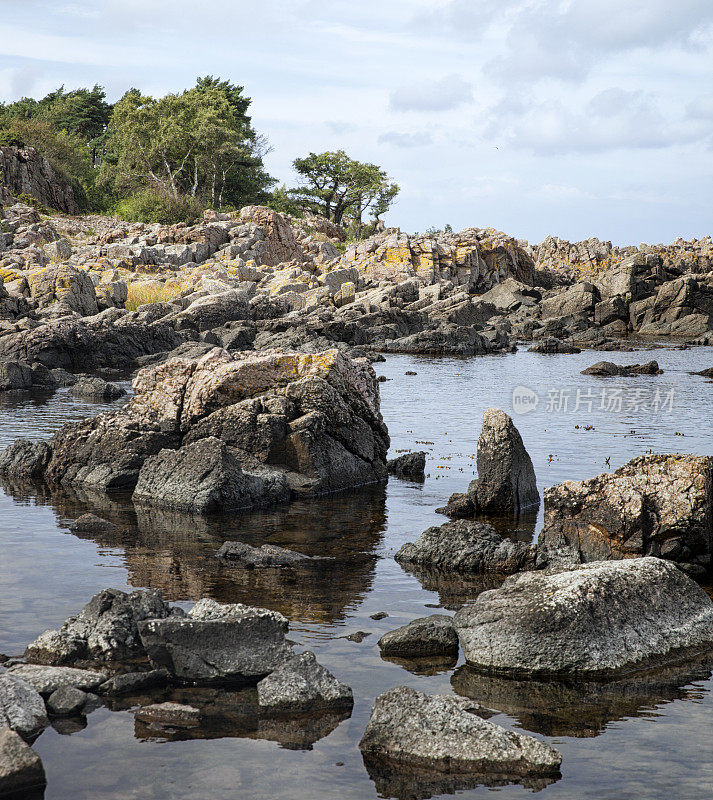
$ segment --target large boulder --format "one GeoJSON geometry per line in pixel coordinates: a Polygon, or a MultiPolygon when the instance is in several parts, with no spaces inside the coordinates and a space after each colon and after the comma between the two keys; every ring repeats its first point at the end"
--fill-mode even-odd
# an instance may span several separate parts
{"type": "Polygon", "coordinates": [[[586,562],[607,559],[620,559],[643,555],[651,555],[676,561],[693,573],[703,573],[710,564],[713,551],[713,457],[689,455],[644,455],[634,459],[612,473],[605,473],[586,481],[567,481],[544,491],[545,521],[538,542],[541,547],[570,547],[586,562]]]}
{"type": "Polygon", "coordinates": [[[255,263],[262,265],[268,265],[272,266],[291,261],[303,262],[307,260],[300,245],[295,238],[292,228],[282,215],[275,211],[263,206],[245,206],[240,211],[240,221],[248,223],[252,223],[264,229],[266,235],[255,263]]]}
{"type": "Polygon", "coordinates": [[[458,639],[454,629],[451,617],[441,614],[435,614],[430,616],[416,619],[408,624],[387,633],[379,639],[378,644],[382,656],[408,659],[438,656],[458,656],[458,639]]]}
{"type": "Polygon", "coordinates": [[[5,796],[19,798],[32,796],[32,790],[40,791],[46,783],[45,775],[41,759],[29,745],[16,733],[8,728],[0,728],[0,795],[5,796]]]}
{"type": "Polygon", "coordinates": [[[208,599],[204,599],[195,604],[186,618],[148,619],[139,623],[141,641],[154,667],[165,669],[178,680],[203,683],[255,681],[265,677],[293,654],[285,638],[289,622],[277,612],[236,604],[222,605],[208,599]]]}
{"type": "Polygon", "coordinates": [[[467,662],[477,668],[506,673],[583,677],[604,676],[662,664],[713,647],[713,602],[702,589],[674,565],[660,559],[646,557],[617,562],[594,562],[573,570],[557,573],[527,572],[506,579],[501,588],[483,592],[472,605],[466,606],[455,614],[454,623],[467,662]]]}
{"type": "Polygon", "coordinates": [[[478,716],[481,708],[469,699],[445,695],[428,696],[408,687],[400,686],[377,697],[364,734],[359,745],[365,760],[382,762],[408,770],[482,776],[517,782],[559,774],[561,756],[553,747],[532,737],[506,730],[478,716]]]}
{"type": "Polygon", "coordinates": [[[56,302],[62,303],[82,316],[89,316],[98,313],[98,307],[94,285],[88,273],[69,264],[54,264],[28,274],[28,280],[30,295],[40,308],[46,307],[56,302]]]}
{"type": "Polygon", "coordinates": [[[48,443],[43,441],[32,441],[20,438],[0,452],[0,474],[13,478],[26,479],[41,477],[51,457],[52,450],[48,443]]]}
{"type": "Polygon", "coordinates": [[[7,727],[15,731],[25,738],[32,738],[41,732],[49,723],[46,713],[44,701],[38,692],[18,676],[7,673],[0,675],[0,728],[7,727]]]}

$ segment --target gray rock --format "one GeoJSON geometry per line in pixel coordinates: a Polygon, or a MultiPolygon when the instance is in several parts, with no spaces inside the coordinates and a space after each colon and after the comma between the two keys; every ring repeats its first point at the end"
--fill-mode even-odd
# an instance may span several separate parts
{"type": "Polygon", "coordinates": [[[49,725],[44,702],[40,694],[27,683],[16,675],[5,673],[0,676],[0,727],[8,727],[15,731],[25,738],[30,738],[36,735],[49,725]]]}
{"type": "Polygon", "coordinates": [[[415,480],[425,480],[426,452],[414,452],[404,454],[394,459],[387,461],[387,469],[388,473],[400,478],[415,480]]]}
{"type": "Polygon", "coordinates": [[[139,707],[134,713],[135,718],[139,721],[152,727],[187,728],[193,728],[199,726],[201,721],[201,713],[199,709],[186,704],[170,702],[139,707]]]}
{"type": "Polygon", "coordinates": [[[94,596],[77,617],[69,617],[61,629],[44,633],[28,646],[25,655],[27,660],[38,664],[69,665],[78,662],[90,662],[94,663],[124,661],[145,655],[136,623],[146,619],[159,619],[185,615],[179,608],[172,608],[162,600],[159,592],[155,590],[141,590],[127,594],[115,589],[106,589],[94,596]]]}
{"type": "Polygon", "coordinates": [[[589,677],[630,671],[669,662],[683,655],[713,647],[713,603],[703,590],[674,565],[659,559],[647,557],[615,562],[593,562],[575,570],[553,574],[530,572],[508,578],[499,589],[483,592],[472,605],[466,606],[455,614],[454,623],[467,662],[475,667],[508,673],[589,677]]]}
{"type": "Polygon", "coordinates": [[[20,798],[33,789],[40,789],[47,783],[41,759],[29,745],[16,733],[8,728],[0,728],[0,794],[20,798]]]}
{"type": "Polygon", "coordinates": [[[55,716],[69,716],[77,714],[81,712],[87,700],[87,694],[79,689],[67,686],[56,690],[49,697],[47,701],[47,708],[50,713],[55,716]]]}
{"type": "Polygon", "coordinates": [[[70,392],[73,396],[100,402],[107,402],[115,400],[127,394],[126,391],[121,387],[114,383],[108,382],[98,377],[86,377],[79,380],[71,387],[70,392]]]}
{"type": "Polygon", "coordinates": [[[268,468],[258,468],[259,472],[245,472],[234,451],[215,437],[208,437],[176,450],[162,450],[158,455],[148,458],[142,466],[132,500],[202,513],[239,509],[285,502],[290,498],[290,491],[284,475],[268,468]]]}
{"type": "Polygon", "coordinates": [[[184,619],[149,619],[139,624],[141,639],[154,667],[166,669],[173,676],[181,680],[200,683],[215,683],[237,681],[255,681],[266,676],[293,653],[285,638],[289,622],[277,612],[237,604],[223,605],[205,598],[197,603],[184,619]]]}
{"type": "Polygon", "coordinates": [[[308,651],[290,659],[257,684],[257,690],[260,709],[275,713],[308,713],[349,710],[353,705],[353,694],[351,688],[338,680],[325,668],[318,663],[313,652],[308,651]]]}
{"type": "Polygon", "coordinates": [[[18,664],[8,669],[8,673],[18,676],[42,695],[49,695],[62,688],[75,688],[87,691],[95,689],[107,679],[104,672],[67,667],[32,664],[18,664]]]}
{"type": "Polygon", "coordinates": [[[382,656],[404,658],[417,658],[433,656],[458,656],[458,638],[453,625],[452,618],[445,615],[435,614],[430,616],[416,619],[409,623],[386,634],[377,642],[382,656]]]}
{"type": "Polygon", "coordinates": [[[216,557],[241,567],[254,568],[307,565],[311,563],[324,561],[324,558],[316,557],[310,557],[300,553],[274,545],[266,544],[259,547],[253,547],[242,542],[228,541],[223,544],[216,553],[216,557]]]}
{"type": "Polygon", "coordinates": [[[164,670],[152,670],[144,672],[132,672],[119,674],[102,683],[97,689],[100,694],[116,696],[126,694],[132,694],[149,689],[161,687],[167,684],[170,675],[164,670]]]}
{"type": "Polygon", "coordinates": [[[396,554],[394,559],[401,564],[417,564],[434,569],[479,573],[492,572],[506,574],[534,568],[536,553],[534,546],[504,538],[489,524],[466,520],[458,520],[427,529],[415,542],[404,544],[396,554]]]}
{"type": "Polygon", "coordinates": [[[455,493],[450,496],[447,505],[436,509],[436,512],[443,514],[453,519],[471,519],[478,513],[478,502],[476,494],[462,493],[455,493]]]}
{"type": "Polygon", "coordinates": [[[629,376],[638,374],[647,375],[658,375],[664,372],[660,369],[657,361],[653,360],[644,364],[618,365],[612,362],[606,361],[600,361],[582,371],[583,375],[610,376],[629,376]]]}
{"type": "Polygon", "coordinates": [[[482,708],[468,699],[442,695],[429,696],[401,685],[377,697],[364,734],[359,745],[365,759],[390,762],[403,768],[458,774],[476,774],[514,780],[558,775],[562,757],[554,748],[532,737],[509,731],[478,716],[482,708]]]}
{"type": "Polygon", "coordinates": [[[43,441],[32,441],[20,438],[0,452],[0,474],[15,478],[26,479],[41,477],[52,455],[52,450],[49,444],[43,441]]]}
{"type": "Polygon", "coordinates": [[[482,430],[478,440],[477,453],[478,480],[469,487],[469,492],[477,495],[479,509],[484,512],[502,511],[518,513],[539,504],[539,494],[532,462],[525,448],[521,437],[510,417],[499,409],[489,408],[484,413],[482,430]]]}
{"type": "Polygon", "coordinates": [[[70,525],[70,529],[73,533],[84,534],[97,535],[116,534],[121,531],[120,527],[92,513],[85,513],[78,518],[70,525]]]}
{"type": "Polygon", "coordinates": [[[582,349],[554,337],[549,336],[542,339],[537,342],[528,349],[528,352],[543,354],[573,354],[580,353],[582,349]]]}
{"type": "Polygon", "coordinates": [[[22,362],[11,360],[0,361],[0,391],[24,390],[32,388],[32,370],[30,366],[22,362]]]}

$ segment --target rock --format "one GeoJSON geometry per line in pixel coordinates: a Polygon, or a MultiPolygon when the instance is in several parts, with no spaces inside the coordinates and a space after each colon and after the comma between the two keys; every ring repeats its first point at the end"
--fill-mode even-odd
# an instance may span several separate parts
{"type": "Polygon", "coordinates": [[[59,630],[45,632],[29,645],[25,653],[26,660],[39,664],[66,665],[81,661],[95,663],[124,661],[145,655],[136,624],[143,620],[180,616],[184,614],[179,608],[172,608],[161,599],[160,593],[154,590],[141,590],[127,594],[115,589],[106,589],[93,597],[76,617],[70,617],[59,630]]]}
{"type": "Polygon", "coordinates": [[[28,797],[32,789],[40,790],[46,783],[45,773],[40,758],[30,746],[16,733],[8,728],[0,728],[0,794],[20,798],[24,796],[28,797]]]}
{"type": "Polygon", "coordinates": [[[4,360],[0,362],[0,391],[9,391],[26,390],[32,388],[32,371],[29,365],[15,360],[4,360]]]}
{"type": "Polygon", "coordinates": [[[380,611],[370,615],[370,618],[377,621],[385,618],[389,616],[386,612],[380,611]]]}
{"type": "Polygon", "coordinates": [[[646,557],[616,562],[592,562],[575,570],[551,574],[529,572],[507,578],[501,588],[481,593],[473,605],[466,606],[455,614],[454,623],[467,663],[478,668],[506,673],[592,677],[631,671],[680,659],[686,654],[711,648],[713,644],[713,603],[703,590],[674,565],[660,559],[646,557]]]}
{"type": "Polygon", "coordinates": [[[27,664],[18,664],[8,669],[8,674],[12,674],[20,678],[42,695],[50,695],[59,689],[68,688],[75,688],[86,691],[95,690],[106,678],[106,674],[102,672],[68,667],[27,664]]]}
{"type": "Polygon", "coordinates": [[[15,731],[25,738],[32,738],[41,732],[49,723],[45,709],[45,705],[40,694],[27,683],[16,675],[5,673],[0,676],[0,728],[7,727],[15,731]]]}
{"type": "Polygon", "coordinates": [[[117,534],[121,531],[120,527],[92,513],[85,513],[78,518],[70,525],[70,529],[73,533],[82,534],[86,534],[94,536],[111,535],[117,534]]]}
{"type": "Polygon", "coordinates": [[[193,607],[185,619],[149,619],[139,624],[141,639],[154,668],[166,668],[171,675],[181,680],[200,683],[213,683],[258,680],[271,672],[293,653],[284,638],[289,623],[280,613],[238,604],[222,605],[204,598],[193,607]]]}
{"type": "Polygon", "coordinates": [[[417,564],[428,568],[473,573],[483,573],[492,572],[506,574],[534,568],[536,553],[534,546],[504,538],[489,524],[466,520],[458,520],[427,529],[415,542],[404,544],[394,557],[399,564],[417,564]]]}
{"type": "Polygon", "coordinates": [[[201,719],[201,713],[199,709],[186,704],[169,702],[139,707],[134,713],[136,719],[153,727],[186,728],[193,728],[199,726],[201,719]]]}
{"type": "Polygon", "coordinates": [[[694,374],[702,376],[709,378],[713,378],[713,368],[708,368],[694,373],[692,374],[694,374]]]}
{"type": "Polygon", "coordinates": [[[68,214],[79,214],[79,209],[71,183],[66,177],[54,170],[49,161],[33,147],[7,147],[0,147],[0,183],[9,189],[12,194],[28,193],[45,205],[68,214]]]}
{"type": "Polygon", "coordinates": [[[97,690],[100,694],[116,696],[127,694],[134,694],[145,690],[166,686],[169,676],[165,670],[151,670],[146,672],[130,672],[117,675],[99,685],[97,690]]]}
{"type": "Polygon", "coordinates": [[[216,437],[207,437],[176,450],[163,450],[157,455],[148,458],[142,466],[132,500],[201,513],[207,513],[281,503],[290,500],[290,490],[284,474],[260,466],[258,472],[245,472],[234,451],[216,437]]]}
{"type": "Polygon", "coordinates": [[[698,566],[701,572],[710,563],[713,553],[713,457],[688,455],[644,455],[634,459],[610,474],[606,473],[585,481],[568,481],[545,490],[545,520],[537,543],[544,548],[571,548],[585,561],[627,558],[639,555],[659,556],[682,564],[698,566]]]}
{"type": "Polygon", "coordinates": [[[51,457],[52,451],[50,445],[43,441],[32,441],[25,439],[18,439],[0,453],[0,474],[24,480],[41,477],[51,457]]]}
{"type": "Polygon", "coordinates": [[[45,255],[52,261],[65,261],[71,257],[72,253],[72,248],[71,243],[64,237],[49,243],[44,246],[45,255]]]}
{"type": "Polygon", "coordinates": [[[541,292],[512,278],[508,278],[497,284],[479,298],[484,302],[491,303],[498,311],[507,312],[513,312],[524,306],[535,306],[542,298],[541,292]]]}
{"type": "Polygon", "coordinates": [[[307,565],[325,559],[318,557],[310,557],[294,551],[269,544],[255,547],[239,542],[229,541],[224,543],[216,553],[216,557],[241,567],[250,569],[255,568],[307,565]]]}
{"type": "Polygon", "coordinates": [[[264,206],[244,206],[240,211],[240,220],[244,222],[250,222],[264,229],[266,234],[265,242],[256,260],[256,264],[272,266],[291,261],[301,262],[306,260],[301,247],[295,238],[292,228],[283,216],[277,212],[264,206]]]}
{"type": "Polygon", "coordinates": [[[506,730],[478,716],[482,708],[468,699],[444,695],[428,696],[408,687],[400,686],[386,692],[376,698],[367,727],[359,745],[365,759],[386,762],[403,769],[414,769],[424,772],[440,772],[454,774],[475,774],[513,781],[558,775],[562,757],[554,748],[534,738],[506,730]]]}
{"type": "Polygon", "coordinates": [[[64,687],[58,689],[51,694],[47,701],[47,708],[52,715],[57,716],[69,716],[77,714],[81,712],[87,700],[87,694],[80,690],[73,687],[64,687]]]}
{"type": "Polygon", "coordinates": [[[582,374],[588,375],[607,376],[629,376],[637,374],[650,375],[658,375],[663,373],[656,361],[653,360],[644,364],[618,365],[612,362],[604,361],[598,362],[582,371],[582,374]]]}
{"type": "Polygon", "coordinates": [[[443,514],[453,519],[471,519],[477,514],[478,510],[477,494],[459,493],[454,493],[450,497],[446,506],[437,508],[435,512],[443,514]]]}
{"type": "Polygon", "coordinates": [[[545,337],[537,342],[528,349],[529,352],[544,354],[573,354],[580,353],[582,349],[553,337],[545,337]]]}
{"type": "Polygon", "coordinates": [[[435,614],[430,616],[416,619],[406,625],[389,632],[380,638],[377,643],[383,656],[404,658],[408,659],[435,656],[458,656],[458,639],[453,626],[451,617],[439,614],[435,614]]]}
{"type": "Polygon", "coordinates": [[[99,313],[94,285],[89,274],[69,264],[50,265],[50,266],[29,273],[27,278],[31,297],[41,309],[47,307],[54,303],[62,303],[82,316],[91,316],[99,313]]]}
{"type": "Polygon", "coordinates": [[[318,663],[313,652],[308,651],[294,657],[274,670],[271,674],[257,684],[258,699],[260,708],[271,713],[313,713],[336,712],[352,709],[353,704],[353,696],[351,688],[337,680],[329,671],[318,663]]]}
{"type": "Polygon", "coordinates": [[[425,475],[426,452],[422,452],[406,453],[394,459],[387,461],[387,469],[388,473],[400,478],[416,480],[425,480],[425,475]]]}
{"type": "Polygon", "coordinates": [[[480,512],[510,512],[518,514],[539,504],[539,497],[533,465],[520,436],[510,417],[499,409],[489,408],[484,412],[482,429],[477,446],[477,462],[478,478],[469,489],[469,493],[476,493],[479,507],[480,512]]]}
{"type": "Polygon", "coordinates": [[[88,377],[80,380],[75,383],[70,390],[70,394],[76,397],[102,402],[107,402],[115,400],[127,394],[126,391],[121,387],[114,383],[109,382],[97,377],[88,377]]]}

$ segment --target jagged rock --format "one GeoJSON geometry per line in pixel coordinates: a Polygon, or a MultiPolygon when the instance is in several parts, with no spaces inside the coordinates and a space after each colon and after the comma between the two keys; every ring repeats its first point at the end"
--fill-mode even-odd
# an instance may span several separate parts
{"type": "Polygon", "coordinates": [[[0,675],[0,728],[7,727],[15,731],[25,738],[32,738],[50,724],[45,711],[45,705],[39,693],[17,675],[7,673],[0,675]]]}
{"type": "Polygon", "coordinates": [[[674,565],[660,559],[646,557],[617,562],[592,562],[575,570],[551,574],[529,572],[507,578],[501,588],[481,593],[473,605],[466,606],[455,614],[454,623],[467,662],[475,667],[507,673],[567,675],[574,677],[589,677],[639,669],[672,661],[685,655],[711,648],[713,644],[713,603],[703,590],[674,565]]]}
{"type": "Polygon", "coordinates": [[[12,674],[20,678],[42,695],[49,695],[60,689],[69,687],[91,692],[107,679],[104,672],[69,667],[32,664],[18,664],[8,669],[8,674],[12,674]]]}
{"type": "Polygon", "coordinates": [[[50,266],[29,273],[27,278],[31,297],[42,308],[49,306],[53,303],[63,303],[70,309],[84,316],[89,316],[99,313],[94,285],[89,274],[69,264],[60,264],[50,266]]]}
{"type": "Polygon", "coordinates": [[[160,593],[154,590],[141,590],[127,594],[115,589],[106,589],[94,596],[76,617],[70,617],[59,630],[45,632],[29,645],[25,653],[26,660],[39,664],[66,665],[78,662],[91,662],[96,663],[122,661],[145,655],[137,626],[140,621],[148,619],[160,619],[185,615],[180,608],[172,608],[161,599],[160,593]]]}
{"type": "Polygon", "coordinates": [[[535,306],[542,298],[541,292],[512,278],[508,278],[497,285],[481,296],[481,301],[491,303],[499,312],[513,312],[524,306],[528,307],[535,306]]]}
{"type": "Polygon", "coordinates": [[[415,542],[404,544],[394,557],[399,564],[415,564],[434,569],[479,573],[492,572],[508,574],[522,570],[534,568],[536,553],[534,546],[503,538],[491,525],[462,519],[427,529],[415,542]]]}
{"type": "Polygon", "coordinates": [[[264,229],[266,233],[266,239],[256,260],[256,264],[273,265],[293,261],[301,262],[306,260],[302,250],[294,235],[292,228],[282,215],[269,208],[261,206],[245,206],[240,211],[240,220],[244,222],[250,222],[264,229]]]}
{"type": "Polygon", "coordinates": [[[40,790],[46,783],[45,775],[41,759],[29,745],[16,733],[8,728],[0,728],[0,794],[20,798],[34,789],[40,790]]]}
{"type": "Polygon", "coordinates": [[[192,327],[200,332],[207,331],[233,321],[245,320],[249,317],[250,309],[247,295],[237,290],[231,289],[224,292],[210,295],[196,299],[184,310],[178,313],[175,318],[179,328],[192,327]]]}
{"type": "Polygon", "coordinates": [[[204,598],[192,608],[187,617],[175,619],[148,619],[138,624],[142,642],[154,667],[163,668],[180,680],[202,683],[214,683],[230,681],[254,681],[267,675],[293,653],[285,640],[288,622],[280,613],[238,604],[222,605],[204,598]]]}
{"type": "Polygon", "coordinates": [[[425,475],[426,453],[421,451],[419,452],[407,453],[387,461],[387,469],[388,473],[401,478],[415,480],[425,480],[425,475]]]}
{"type": "Polygon", "coordinates": [[[216,553],[216,557],[235,565],[249,569],[256,568],[307,565],[311,563],[324,561],[326,559],[319,557],[312,557],[274,545],[266,544],[259,547],[255,547],[236,541],[229,541],[224,543],[216,553]]]}
{"type": "Polygon", "coordinates": [[[458,638],[453,627],[452,618],[445,615],[435,614],[430,616],[416,619],[408,624],[387,633],[377,641],[382,656],[403,658],[407,659],[434,656],[458,656],[458,638]]]}
{"type": "Polygon", "coordinates": [[[429,696],[401,685],[377,697],[367,727],[359,745],[365,759],[386,762],[403,769],[460,774],[478,774],[504,780],[519,781],[558,774],[562,756],[552,747],[532,737],[508,731],[478,716],[482,709],[473,701],[453,696],[441,695],[429,696]]]}
{"type": "Polygon", "coordinates": [[[628,558],[640,555],[651,555],[676,561],[692,572],[704,572],[713,554],[713,458],[693,455],[645,455],[634,459],[610,474],[606,473],[585,481],[568,481],[545,490],[545,522],[538,541],[540,547],[571,548],[585,561],[628,558]]]}
{"type": "Polygon", "coordinates": [[[282,503],[290,499],[290,490],[284,474],[259,466],[256,472],[244,471],[235,452],[216,437],[207,437],[176,450],[162,450],[159,454],[149,457],[142,466],[132,498],[134,502],[144,502],[200,513],[206,513],[282,503]]]}
{"type": "Polygon", "coordinates": [[[11,360],[4,360],[0,362],[0,391],[13,391],[30,389],[32,386],[32,368],[27,364],[22,362],[11,360]]]}
{"type": "Polygon", "coordinates": [[[72,253],[72,247],[70,242],[65,238],[61,238],[49,243],[44,246],[44,250],[47,257],[52,261],[65,261],[71,257],[72,253]]]}
{"type": "Polygon", "coordinates": [[[0,474],[13,478],[26,479],[41,477],[51,457],[52,450],[49,444],[43,441],[32,441],[25,439],[18,439],[0,453],[0,474]]]}
{"type": "Polygon", "coordinates": [[[352,709],[353,704],[353,694],[351,688],[338,680],[325,668],[317,662],[313,652],[308,651],[290,659],[257,684],[258,700],[261,709],[273,713],[313,713],[336,712],[352,709]]]}
{"type": "Polygon", "coordinates": [[[657,361],[653,360],[644,364],[618,365],[612,362],[606,361],[600,361],[582,371],[582,374],[588,375],[607,376],[629,376],[637,374],[648,375],[658,375],[663,373],[659,366],[657,361]]]}
{"type": "Polygon", "coordinates": [[[153,727],[186,728],[195,728],[201,723],[201,713],[199,709],[186,704],[171,702],[142,706],[133,713],[136,719],[153,727]]]}
{"type": "Polygon", "coordinates": [[[115,400],[127,394],[126,391],[121,387],[114,383],[108,382],[98,377],[86,377],[76,382],[69,391],[73,396],[102,402],[107,402],[115,400]]]}
{"type": "Polygon", "coordinates": [[[47,701],[47,708],[50,713],[55,716],[71,716],[80,713],[84,707],[88,697],[86,693],[76,688],[67,686],[55,690],[49,697],[47,701]]]}
{"type": "Polygon", "coordinates": [[[0,184],[6,187],[14,194],[29,194],[44,204],[68,214],[79,214],[79,209],[70,181],[55,171],[48,160],[33,147],[9,147],[0,147],[0,184]]]}

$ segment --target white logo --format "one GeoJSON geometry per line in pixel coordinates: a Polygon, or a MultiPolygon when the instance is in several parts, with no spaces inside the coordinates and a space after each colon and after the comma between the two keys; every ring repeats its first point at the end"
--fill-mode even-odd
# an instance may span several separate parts
{"type": "Polygon", "coordinates": [[[525,414],[535,410],[539,402],[539,398],[535,391],[528,387],[518,386],[514,388],[512,395],[512,406],[515,413],[520,414],[525,414]]]}

